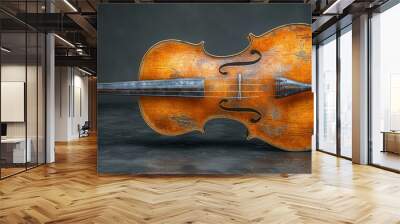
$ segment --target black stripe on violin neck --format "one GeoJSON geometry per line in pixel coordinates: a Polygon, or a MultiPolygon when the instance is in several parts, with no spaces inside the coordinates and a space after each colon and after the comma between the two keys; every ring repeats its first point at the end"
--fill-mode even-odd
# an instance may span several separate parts
{"type": "Polygon", "coordinates": [[[101,94],[115,94],[126,95],[149,96],[171,96],[194,97],[204,97],[204,79],[194,79],[186,78],[184,79],[156,80],[130,81],[124,82],[102,83],[97,83],[97,92],[101,94]]]}
{"type": "Polygon", "coordinates": [[[291,80],[283,77],[277,77],[275,80],[275,97],[277,98],[281,98],[285,97],[299,93],[311,90],[311,84],[308,84],[291,80]]]}
{"type": "MultiPolygon", "coordinates": [[[[220,95],[205,94],[204,79],[183,78],[181,79],[157,80],[127,81],[127,82],[99,83],[97,85],[97,92],[101,94],[114,94],[123,95],[146,96],[159,96],[194,97],[223,97],[220,95]]],[[[281,77],[277,77],[275,80],[274,97],[279,98],[287,97],[305,91],[311,90],[311,85],[295,81],[281,77]]],[[[253,92],[251,93],[259,92],[259,90],[245,90],[241,87],[251,85],[265,85],[260,83],[258,84],[253,83],[249,84],[244,82],[246,79],[239,73],[236,82],[237,89],[233,91],[224,91],[228,94],[225,98],[234,98],[239,100],[248,98],[259,97],[255,95],[248,96],[247,92],[253,92]],[[235,92],[234,96],[229,96],[231,92],[235,92]]]]}

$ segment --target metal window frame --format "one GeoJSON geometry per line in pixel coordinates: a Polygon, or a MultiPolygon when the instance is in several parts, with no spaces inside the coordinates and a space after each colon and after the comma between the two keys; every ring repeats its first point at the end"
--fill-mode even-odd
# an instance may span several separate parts
{"type": "Polygon", "coordinates": [[[316,107],[315,111],[316,115],[316,151],[322,152],[331,155],[348,160],[352,161],[352,158],[342,155],[341,151],[341,119],[340,115],[341,91],[340,87],[341,81],[341,67],[340,63],[341,59],[340,54],[340,37],[345,33],[344,31],[349,32],[349,28],[353,23],[347,23],[349,24],[344,23],[342,27],[335,24],[336,28],[336,32],[318,41],[316,45],[316,90],[316,107]],[[320,83],[319,75],[320,77],[319,71],[320,63],[318,53],[320,43],[327,41],[330,37],[331,39],[333,35],[335,37],[332,41],[336,41],[336,84],[336,144],[336,152],[334,153],[324,150],[319,147],[319,107],[320,103],[319,94],[319,81],[320,83]]]}

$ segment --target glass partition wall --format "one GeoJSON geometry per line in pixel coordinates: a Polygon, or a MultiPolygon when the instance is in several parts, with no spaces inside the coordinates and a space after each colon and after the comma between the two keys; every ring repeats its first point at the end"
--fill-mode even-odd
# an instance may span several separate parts
{"type": "Polygon", "coordinates": [[[2,49],[1,56],[1,75],[0,79],[1,83],[1,129],[1,177],[5,177],[26,170],[26,159],[30,154],[26,155],[26,148],[30,146],[26,142],[26,108],[25,104],[26,84],[26,51],[25,44],[26,32],[5,33],[1,32],[1,45],[2,49]]]}
{"type": "Polygon", "coordinates": [[[351,25],[341,31],[340,40],[339,58],[340,78],[340,85],[339,89],[340,105],[339,109],[340,113],[339,117],[340,123],[340,155],[348,158],[352,158],[352,32],[351,25]]]}
{"type": "Polygon", "coordinates": [[[336,126],[336,81],[337,76],[336,71],[336,53],[337,49],[336,42],[336,37],[335,35],[320,43],[317,50],[318,58],[318,107],[318,149],[324,151],[331,153],[336,153],[336,135],[337,131],[336,126]]]}
{"type": "MultiPolygon", "coordinates": [[[[37,166],[41,164],[45,163],[45,60],[45,35],[24,23],[15,21],[13,17],[0,12],[0,20],[12,21],[12,30],[9,23],[0,23],[0,38],[1,54],[0,59],[1,103],[0,107],[1,115],[0,174],[1,179],[37,166]]],[[[36,12],[34,10],[39,10],[39,1],[25,3],[27,2],[19,2],[18,6],[25,10],[25,12],[36,12]]]]}
{"type": "Polygon", "coordinates": [[[370,137],[371,143],[370,154],[370,162],[374,165],[398,171],[400,171],[400,102],[399,98],[400,94],[400,65],[398,55],[400,51],[400,30],[397,25],[400,20],[400,3],[387,10],[373,15],[371,19],[371,66],[370,89],[370,137]]]}
{"type": "Polygon", "coordinates": [[[352,157],[352,148],[351,144],[352,140],[352,83],[352,43],[351,24],[332,36],[321,42],[317,46],[317,83],[318,93],[316,110],[317,118],[317,150],[340,156],[349,159],[352,157]]]}

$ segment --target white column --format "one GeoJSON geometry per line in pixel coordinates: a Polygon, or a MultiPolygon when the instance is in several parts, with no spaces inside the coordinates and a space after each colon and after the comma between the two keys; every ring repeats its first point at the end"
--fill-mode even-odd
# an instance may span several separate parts
{"type": "Polygon", "coordinates": [[[363,164],[368,164],[368,15],[361,15],[360,17],[353,19],[352,28],[352,62],[353,66],[352,92],[353,97],[352,102],[352,159],[354,163],[363,164]]]}
{"type": "Polygon", "coordinates": [[[54,34],[47,34],[46,40],[47,50],[46,54],[47,60],[47,68],[46,84],[47,88],[46,93],[46,101],[47,105],[46,112],[47,117],[46,118],[46,141],[47,145],[46,152],[46,162],[51,163],[55,161],[55,148],[54,144],[55,124],[55,65],[55,61],[54,46],[55,48],[54,39],[54,34]]]}
{"type": "MultiPolygon", "coordinates": [[[[54,34],[50,33],[46,35],[46,64],[47,62],[46,69],[46,163],[50,163],[55,162],[55,146],[54,142],[55,128],[55,47],[54,34]]],[[[54,6],[50,1],[46,1],[47,12],[54,12],[54,6]]]]}

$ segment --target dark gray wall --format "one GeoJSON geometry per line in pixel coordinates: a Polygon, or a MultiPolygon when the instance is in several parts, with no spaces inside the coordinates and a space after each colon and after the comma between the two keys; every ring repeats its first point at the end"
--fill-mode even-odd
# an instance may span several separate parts
{"type": "Polygon", "coordinates": [[[311,11],[309,5],[297,4],[134,4],[101,4],[98,10],[98,82],[118,81],[137,80],[137,74],[142,57],[150,47],[161,40],[170,39],[177,39],[195,43],[205,40],[205,47],[208,52],[218,55],[226,55],[236,53],[244,49],[248,45],[247,34],[252,33],[258,35],[278,26],[290,23],[311,23],[311,11]]]}
{"type": "MultiPolygon", "coordinates": [[[[99,172],[130,173],[136,174],[141,173],[229,173],[310,172],[310,153],[290,153],[277,150],[259,141],[245,141],[246,131],[241,124],[232,121],[220,120],[209,122],[206,127],[206,135],[192,133],[177,137],[168,137],[159,135],[147,127],[139,114],[136,97],[108,96],[98,96],[98,129],[99,143],[98,164],[99,172]],[[272,161],[266,162],[267,157],[272,161]],[[211,157],[213,162],[209,163],[211,157]]],[[[177,39],[195,43],[205,41],[206,50],[212,54],[221,55],[233,54],[242,50],[248,45],[247,34],[252,33],[259,35],[278,26],[290,23],[311,23],[311,11],[309,5],[297,4],[103,4],[98,8],[98,82],[104,82],[137,80],[137,74],[142,57],[153,44],[166,39],[177,39]]]]}

